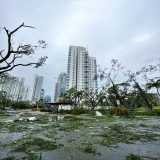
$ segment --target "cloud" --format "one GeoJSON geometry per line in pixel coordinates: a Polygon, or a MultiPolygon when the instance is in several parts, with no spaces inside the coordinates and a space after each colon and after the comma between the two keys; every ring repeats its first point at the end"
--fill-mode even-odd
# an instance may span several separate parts
{"type": "Polygon", "coordinates": [[[147,41],[151,39],[154,35],[155,34],[149,33],[144,33],[146,34],[142,34],[137,36],[132,39],[133,42],[136,43],[142,43],[147,41]]]}
{"type": "MultiPolygon", "coordinates": [[[[61,0],[57,1],[47,0],[22,1],[16,0],[1,0],[0,13],[0,27],[5,27],[12,29],[16,27],[24,21],[27,25],[32,25],[36,27],[36,30],[23,29],[16,34],[14,38],[17,43],[22,41],[25,43],[34,43],[40,39],[44,39],[48,44],[48,49],[38,51],[31,59],[33,60],[41,56],[46,55],[50,58],[46,62],[45,66],[36,70],[31,68],[17,68],[11,73],[16,76],[20,76],[26,78],[26,84],[32,86],[33,75],[38,74],[44,76],[44,82],[43,86],[47,94],[54,95],[54,90],[55,78],[62,72],[66,72],[67,68],[68,49],[70,45],[80,45],[88,47],[90,56],[93,56],[97,58],[97,63],[101,65],[103,68],[107,66],[112,58],[118,59],[122,64],[131,69],[135,70],[144,65],[148,64],[152,58],[158,58],[160,51],[159,43],[160,41],[160,23],[159,19],[160,11],[160,1],[156,0],[143,0],[139,1],[131,0],[84,0],[61,0]]],[[[3,48],[6,41],[5,35],[0,31],[0,49],[3,48]]]]}

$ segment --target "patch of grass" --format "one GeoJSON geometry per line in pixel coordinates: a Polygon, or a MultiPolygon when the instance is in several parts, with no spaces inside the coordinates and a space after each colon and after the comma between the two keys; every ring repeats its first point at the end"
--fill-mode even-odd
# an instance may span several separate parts
{"type": "Polygon", "coordinates": [[[56,134],[56,131],[50,131],[47,133],[47,137],[50,138],[55,138],[56,134]]]}
{"type": "Polygon", "coordinates": [[[0,114],[0,119],[3,119],[8,117],[8,116],[4,114],[0,114]]]}
{"type": "Polygon", "coordinates": [[[160,116],[160,106],[157,106],[153,107],[153,110],[157,116],[160,116]]]}
{"type": "Polygon", "coordinates": [[[57,146],[55,142],[56,141],[47,141],[43,139],[39,138],[35,138],[31,139],[27,139],[19,146],[12,151],[19,152],[24,152],[29,153],[33,151],[44,151],[53,150],[57,148],[57,146]]]}
{"type": "Polygon", "coordinates": [[[134,143],[136,141],[140,140],[151,141],[156,140],[156,137],[160,135],[157,134],[149,133],[144,132],[146,133],[140,133],[142,132],[137,133],[130,131],[127,127],[129,126],[111,125],[113,126],[109,126],[109,128],[104,130],[104,132],[101,136],[104,138],[98,142],[100,143],[100,144],[104,146],[112,147],[116,147],[118,144],[119,143],[134,143]]]}
{"type": "Polygon", "coordinates": [[[127,156],[126,155],[125,160],[142,160],[142,158],[138,155],[131,154],[127,156]]]}
{"type": "Polygon", "coordinates": [[[64,120],[71,121],[81,121],[85,119],[74,116],[66,116],[65,115],[64,120]]]}
{"type": "Polygon", "coordinates": [[[137,108],[135,112],[133,114],[136,116],[153,116],[156,114],[147,107],[139,107],[141,108],[137,108]]]}
{"type": "Polygon", "coordinates": [[[6,128],[11,132],[19,132],[24,131],[28,129],[26,125],[24,125],[28,122],[14,122],[12,123],[8,122],[10,123],[4,122],[0,122],[1,129],[2,128],[6,128]]]}
{"type": "Polygon", "coordinates": [[[32,153],[33,154],[30,154],[26,157],[22,159],[25,160],[42,160],[41,155],[40,153],[40,156],[36,155],[32,153]]]}
{"type": "Polygon", "coordinates": [[[90,142],[84,142],[86,143],[82,143],[80,150],[85,153],[94,153],[95,154],[96,153],[96,149],[94,148],[92,143],[90,142]]]}
{"type": "Polygon", "coordinates": [[[141,124],[138,126],[147,128],[148,126],[145,124],[141,124]]]}
{"type": "Polygon", "coordinates": [[[79,121],[69,121],[69,122],[61,124],[59,129],[60,131],[64,131],[69,132],[79,128],[83,126],[85,124],[83,122],[79,121]]]}
{"type": "Polygon", "coordinates": [[[40,117],[35,121],[42,124],[44,124],[48,123],[48,116],[42,116],[40,117]]]}

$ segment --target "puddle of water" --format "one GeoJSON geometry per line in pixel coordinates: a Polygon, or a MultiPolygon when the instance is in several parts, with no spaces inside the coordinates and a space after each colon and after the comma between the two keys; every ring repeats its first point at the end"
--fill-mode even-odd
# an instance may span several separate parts
{"type": "MultiPolygon", "coordinates": [[[[58,115],[46,113],[44,114],[39,114],[39,112],[16,111],[10,116],[4,119],[0,122],[7,125],[2,126],[0,130],[0,157],[5,158],[13,156],[17,159],[21,159],[27,156],[25,153],[15,152],[11,152],[16,146],[22,144],[19,142],[25,138],[27,139],[35,137],[40,138],[46,141],[56,142],[58,148],[44,152],[45,151],[36,151],[36,154],[41,155],[41,160],[50,160],[54,159],[59,160],[63,159],[66,160],[85,160],[83,159],[92,160],[123,160],[125,156],[131,154],[131,153],[136,154],[157,157],[160,155],[160,137],[157,137],[157,141],[138,141],[133,144],[119,143],[117,148],[103,146],[96,142],[102,138],[101,136],[105,130],[109,131],[111,126],[116,125],[121,126],[128,129],[129,131],[137,133],[141,132],[154,134],[155,133],[160,133],[160,123],[159,119],[154,118],[150,118],[139,120],[131,120],[115,119],[109,120],[104,118],[100,119],[96,117],[85,115],[74,116],[70,115],[58,115]],[[33,117],[33,116],[37,117],[35,121],[24,121],[29,117],[33,117]],[[18,119],[23,119],[22,121],[18,121],[11,123],[7,123],[4,121],[11,120],[15,121],[18,117],[18,119]],[[89,153],[84,153],[84,147],[88,147],[85,151],[89,153]],[[9,145],[7,144],[14,142],[16,144],[9,145]],[[91,152],[95,150],[92,154],[91,152]]],[[[118,129],[117,132],[118,135],[118,129]]]]}

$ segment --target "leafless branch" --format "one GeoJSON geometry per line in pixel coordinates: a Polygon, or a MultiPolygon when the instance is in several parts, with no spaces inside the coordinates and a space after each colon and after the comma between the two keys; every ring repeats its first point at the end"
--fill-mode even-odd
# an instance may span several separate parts
{"type": "Polygon", "coordinates": [[[44,40],[39,40],[37,45],[33,45],[29,44],[22,45],[22,44],[17,47],[18,48],[14,50],[13,47],[12,35],[16,32],[21,28],[23,27],[34,28],[34,27],[27,25],[26,26],[23,22],[21,25],[16,28],[12,31],[10,32],[5,26],[4,29],[7,35],[8,41],[8,49],[5,55],[3,57],[2,52],[5,50],[0,51],[0,64],[6,63],[6,66],[2,65],[3,67],[0,66],[0,74],[5,72],[8,71],[9,71],[18,66],[24,66],[35,65],[36,68],[44,64],[44,63],[48,57],[47,56],[43,57],[42,57],[37,61],[39,62],[24,64],[15,64],[17,58],[22,58],[24,54],[25,55],[28,56],[35,53],[35,49],[36,50],[39,48],[46,48],[47,45],[44,40]],[[9,61],[11,62],[8,62],[9,61]]]}

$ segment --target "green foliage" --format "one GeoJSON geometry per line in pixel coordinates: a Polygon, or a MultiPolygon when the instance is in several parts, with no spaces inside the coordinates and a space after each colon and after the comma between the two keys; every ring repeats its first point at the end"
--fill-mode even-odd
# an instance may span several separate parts
{"type": "Polygon", "coordinates": [[[77,108],[75,107],[80,106],[80,101],[83,99],[84,93],[83,91],[77,91],[76,88],[72,88],[70,89],[63,95],[62,96],[59,101],[60,102],[68,102],[73,104],[73,107],[77,108]]]}
{"type": "Polygon", "coordinates": [[[125,160],[142,160],[140,156],[138,155],[131,154],[127,156],[126,155],[125,160]]]}
{"type": "Polygon", "coordinates": [[[104,146],[113,147],[117,147],[119,143],[135,143],[133,142],[143,140],[150,141],[155,141],[157,136],[158,137],[160,136],[157,134],[147,132],[143,133],[141,132],[137,133],[130,130],[128,129],[133,126],[129,125],[130,126],[124,126],[115,124],[110,126],[106,129],[104,127],[104,131],[102,135],[100,135],[104,138],[98,142],[100,143],[100,144],[104,146]]]}
{"type": "Polygon", "coordinates": [[[123,107],[113,107],[115,108],[111,108],[109,111],[109,112],[111,115],[122,116],[127,116],[125,117],[129,116],[129,112],[127,108],[123,107]]]}
{"type": "Polygon", "coordinates": [[[139,108],[138,109],[134,111],[134,115],[141,116],[153,116],[156,114],[147,107],[141,107],[139,108]]]}
{"type": "Polygon", "coordinates": [[[8,116],[4,114],[0,114],[0,119],[3,119],[8,117],[8,116]]]}
{"type": "Polygon", "coordinates": [[[154,107],[153,111],[154,111],[156,115],[160,116],[160,106],[155,106],[157,107],[154,107]]]}
{"type": "Polygon", "coordinates": [[[67,114],[72,114],[77,115],[82,114],[89,113],[89,110],[86,109],[82,107],[76,107],[78,108],[74,108],[70,110],[64,110],[62,109],[58,111],[58,113],[67,114]]]}
{"type": "Polygon", "coordinates": [[[28,109],[32,108],[32,106],[29,102],[23,101],[16,101],[14,102],[13,102],[12,106],[16,109],[28,109]]]}
{"type": "Polygon", "coordinates": [[[32,139],[25,139],[23,143],[14,150],[16,152],[24,152],[31,153],[33,151],[44,151],[53,150],[57,148],[57,146],[55,142],[56,141],[48,141],[41,138],[36,138],[32,139]]]}
{"type": "Polygon", "coordinates": [[[74,114],[75,115],[88,113],[88,110],[81,107],[77,107],[79,108],[73,108],[75,109],[71,110],[71,114],[74,114]]]}
{"type": "Polygon", "coordinates": [[[77,129],[81,128],[84,124],[83,121],[78,120],[74,121],[67,120],[69,121],[66,122],[69,122],[61,125],[60,124],[59,130],[61,131],[70,132],[76,129],[77,129]]]}
{"type": "Polygon", "coordinates": [[[90,142],[85,142],[84,144],[83,142],[81,146],[83,146],[79,149],[81,150],[85,153],[96,153],[96,149],[94,148],[92,143],[90,142]]]}
{"type": "Polygon", "coordinates": [[[8,106],[7,107],[12,105],[12,101],[6,97],[7,94],[8,93],[4,91],[0,91],[0,105],[4,106],[8,106]]]}

